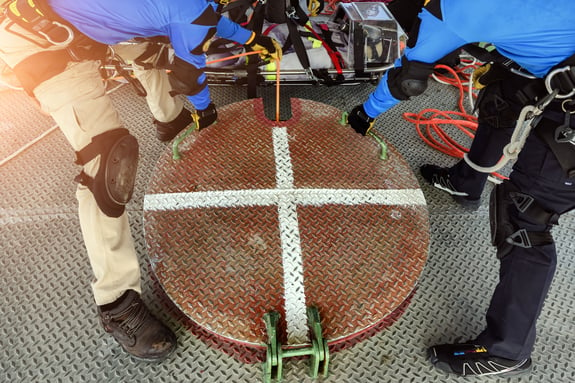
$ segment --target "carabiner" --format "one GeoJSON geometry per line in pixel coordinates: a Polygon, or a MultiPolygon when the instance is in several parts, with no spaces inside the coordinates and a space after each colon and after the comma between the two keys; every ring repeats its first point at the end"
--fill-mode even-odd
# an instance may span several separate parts
{"type": "MultiPolygon", "coordinates": [[[[572,71],[572,67],[570,66],[566,66],[562,68],[558,68],[550,72],[545,78],[545,85],[546,89],[550,94],[554,90],[552,87],[551,82],[556,75],[572,71]]],[[[557,93],[555,97],[561,99],[567,98],[572,96],[575,95],[575,88],[574,86],[570,92],[565,94],[561,94],[557,93]]],[[[568,76],[571,78],[572,80],[572,76],[568,76]]]]}

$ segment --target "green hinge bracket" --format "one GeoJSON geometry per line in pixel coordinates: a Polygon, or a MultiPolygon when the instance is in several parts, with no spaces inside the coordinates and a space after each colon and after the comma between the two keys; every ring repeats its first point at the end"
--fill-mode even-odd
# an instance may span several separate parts
{"type": "Polygon", "coordinates": [[[327,340],[323,338],[320,318],[318,309],[314,305],[307,308],[308,325],[310,330],[311,340],[311,347],[291,348],[281,345],[278,338],[278,324],[280,317],[278,312],[272,311],[264,315],[264,320],[266,327],[268,337],[266,359],[263,365],[264,379],[264,383],[278,383],[282,381],[283,365],[283,359],[294,357],[309,356],[309,374],[313,379],[317,378],[320,374],[324,377],[328,377],[329,351],[327,340]]]}

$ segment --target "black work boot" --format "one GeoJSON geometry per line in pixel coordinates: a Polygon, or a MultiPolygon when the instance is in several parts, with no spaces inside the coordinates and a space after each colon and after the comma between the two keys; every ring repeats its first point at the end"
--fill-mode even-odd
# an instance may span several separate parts
{"type": "Polygon", "coordinates": [[[175,350],[177,343],[175,334],[168,328],[152,315],[141,299],[139,294],[133,290],[129,290],[114,303],[98,307],[99,316],[105,331],[112,334],[126,352],[139,359],[147,361],[159,361],[165,359],[175,350]]]}
{"type": "Polygon", "coordinates": [[[179,115],[173,120],[169,122],[161,122],[154,119],[154,123],[156,127],[156,135],[159,140],[163,142],[166,142],[171,140],[178,135],[178,133],[184,129],[193,122],[192,113],[184,107],[179,115]]]}

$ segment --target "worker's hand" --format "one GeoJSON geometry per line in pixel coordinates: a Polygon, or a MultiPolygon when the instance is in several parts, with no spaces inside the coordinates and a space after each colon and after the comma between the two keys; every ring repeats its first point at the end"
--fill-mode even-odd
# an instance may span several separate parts
{"type": "Polygon", "coordinates": [[[359,105],[355,107],[349,113],[347,119],[348,124],[357,132],[365,136],[373,127],[375,119],[368,116],[363,107],[363,105],[359,105]]]}
{"type": "Polygon", "coordinates": [[[217,111],[215,105],[211,102],[206,109],[200,110],[196,110],[196,112],[192,114],[192,117],[197,126],[197,130],[205,128],[209,126],[215,122],[217,118],[217,111]]]}
{"type": "Polygon", "coordinates": [[[249,50],[254,51],[260,51],[259,56],[265,61],[269,61],[270,59],[277,60],[281,60],[282,54],[282,49],[279,43],[274,39],[264,35],[257,34],[253,32],[251,37],[248,40],[245,45],[249,50]]]}

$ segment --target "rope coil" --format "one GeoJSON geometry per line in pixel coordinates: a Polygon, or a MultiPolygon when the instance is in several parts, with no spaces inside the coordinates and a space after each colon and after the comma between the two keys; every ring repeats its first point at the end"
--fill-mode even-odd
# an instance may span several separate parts
{"type": "MultiPolygon", "coordinates": [[[[434,68],[447,72],[451,77],[436,71],[432,78],[441,83],[455,86],[459,91],[457,111],[444,111],[431,108],[427,108],[417,113],[404,113],[403,118],[409,122],[413,123],[419,136],[427,145],[440,152],[459,159],[465,159],[469,149],[448,134],[445,129],[446,126],[454,127],[468,137],[474,139],[478,124],[477,116],[466,112],[464,105],[465,96],[467,92],[470,105],[473,110],[473,99],[477,96],[473,93],[472,74],[466,73],[480,66],[474,59],[471,62],[454,69],[445,65],[438,65],[434,68]]],[[[494,177],[501,179],[506,179],[503,175],[496,173],[501,167],[487,172],[494,177]]]]}

